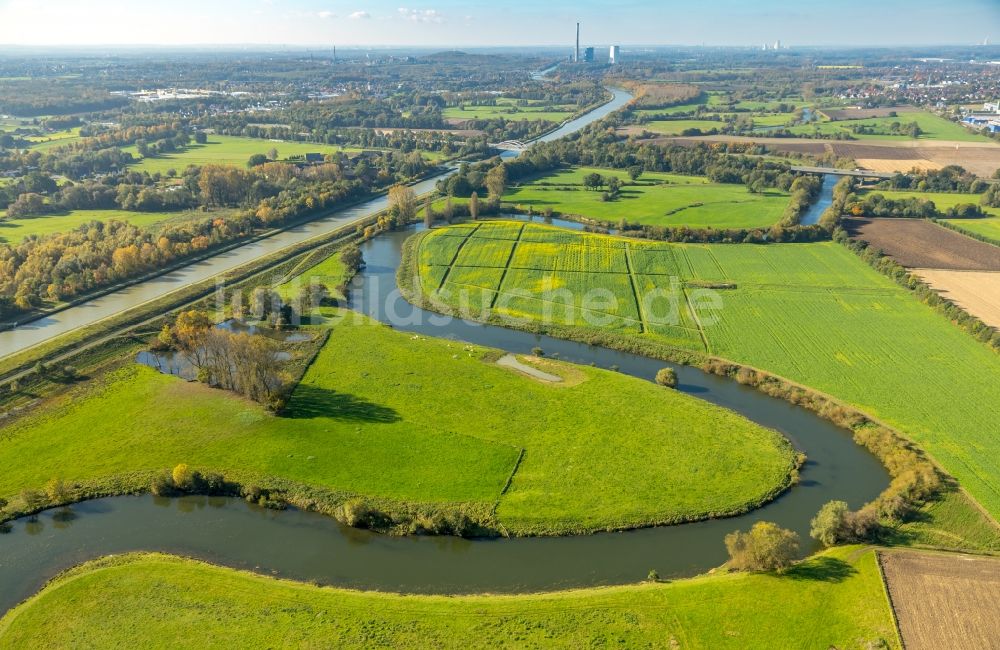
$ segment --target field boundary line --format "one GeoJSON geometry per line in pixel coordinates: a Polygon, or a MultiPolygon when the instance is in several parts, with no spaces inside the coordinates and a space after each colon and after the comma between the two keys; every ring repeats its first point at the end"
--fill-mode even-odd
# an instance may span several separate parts
{"type": "MultiPolygon", "coordinates": [[[[438,293],[443,288],[462,250],[473,234],[481,227],[478,223],[463,239],[462,241],[456,249],[451,261],[447,264],[445,273],[444,273],[437,289],[438,293]]],[[[421,245],[424,243],[421,240],[421,245]]]]}
{"type": "Polygon", "coordinates": [[[877,570],[879,574],[883,594],[889,607],[890,616],[892,620],[897,642],[898,642],[901,649],[905,650],[906,646],[902,635],[888,583],[883,569],[882,560],[883,550],[875,550],[875,558],[877,570]]]}
{"type": "Polygon", "coordinates": [[[686,288],[681,287],[681,292],[685,299],[685,305],[689,313],[697,326],[697,330],[700,336],[707,354],[712,354],[707,337],[704,332],[704,328],[695,310],[692,306],[686,288]]]}
{"type": "MultiPolygon", "coordinates": [[[[493,518],[496,518],[496,513],[503,497],[509,490],[512,485],[515,476],[520,467],[526,452],[525,448],[519,448],[519,453],[511,472],[508,477],[495,502],[492,511],[493,518]]],[[[509,538],[511,536],[504,525],[497,520],[497,525],[502,531],[505,537],[509,538]]]]}
{"type": "Polygon", "coordinates": [[[520,227],[516,238],[511,248],[506,262],[503,268],[500,279],[497,285],[496,290],[489,306],[489,310],[492,311],[502,291],[502,287],[517,248],[521,241],[522,236],[527,224],[523,222],[520,227]]]}
{"type": "Polygon", "coordinates": [[[648,333],[648,326],[639,296],[639,292],[635,276],[632,270],[631,255],[631,248],[628,242],[626,242],[624,251],[626,270],[629,277],[635,303],[640,324],[640,334],[648,333]]]}

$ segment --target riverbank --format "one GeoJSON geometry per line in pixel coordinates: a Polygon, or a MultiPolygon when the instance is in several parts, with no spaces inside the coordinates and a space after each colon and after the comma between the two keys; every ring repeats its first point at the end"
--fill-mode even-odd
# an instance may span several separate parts
{"type": "Polygon", "coordinates": [[[763,574],[714,575],[675,582],[572,591],[541,595],[440,597],[365,593],[291,582],[158,554],[142,554],[105,558],[70,570],[0,620],[0,648],[137,645],[150,648],[166,644],[193,647],[312,645],[460,648],[509,644],[575,648],[608,643],[626,646],[680,644],[686,648],[770,648],[779,639],[784,647],[898,648],[893,622],[872,549],[849,547],[827,552],[793,567],[783,575],[763,574]],[[727,604],[724,608],[704,606],[707,602],[727,604]]]}

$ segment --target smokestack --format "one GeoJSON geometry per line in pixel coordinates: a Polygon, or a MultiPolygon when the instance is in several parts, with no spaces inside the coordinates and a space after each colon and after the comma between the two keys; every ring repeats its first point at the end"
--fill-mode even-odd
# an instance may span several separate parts
{"type": "Polygon", "coordinates": [[[580,24],[578,21],[576,24],[576,42],[574,59],[575,63],[580,61],[580,24]]]}

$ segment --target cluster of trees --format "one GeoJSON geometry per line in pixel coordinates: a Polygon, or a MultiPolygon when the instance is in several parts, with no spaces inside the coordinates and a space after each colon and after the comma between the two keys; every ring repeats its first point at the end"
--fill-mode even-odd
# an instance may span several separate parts
{"type": "Polygon", "coordinates": [[[783,228],[788,228],[798,225],[805,213],[817,200],[822,188],[823,180],[818,176],[810,175],[796,177],[790,186],[791,198],[778,224],[783,228]]]}
{"type": "Polygon", "coordinates": [[[937,170],[919,170],[906,174],[897,173],[891,178],[879,183],[878,187],[883,189],[904,190],[914,190],[926,192],[972,193],[977,194],[985,192],[990,186],[988,182],[967,171],[963,167],[956,165],[950,165],[937,170]]]}
{"type": "Polygon", "coordinates": [[[0,314],[5,315],[40,307],[43,302],[66,300],[96,288],[119,282],[162,267],[172,261],[205,250],[214,245],[248,234],[253,222],[245,220],[214,219],[175,226],[155,235],[129,224],[116,221],[105,222],[93,221],[68,232],[42,237],[30,237],[16,245],[0,245],[0,314]]]}
{"type": "Polygon", "coordinates": [[[0,79],[0,113],[29,117],[48,115],[64,115],[117,108],[127,104],[128,100],[124,97],[110,94],[108,90],[92,78],[43,77],[0,79]]]}
{"type": "Polygon", "coordinates": [[[867,448],[883,462],[892,478],[889,487],[874,500],[853,512],[843,501],[832,501],[824,505],[811,522],[810,536],[828,546],[843,543],[877,541],[883,534],[886,528],[906,519],[921,505],[940,491],[943,485],[941,477],[931,462],[895,433],[881,426],[866,424],[855,429],[855,440],[867,448]]]}
{"type": "Polygon", "coordinates": [[[949,208],[943,211],[939,210],[933,201],[916,197],[910,197],[895,199],[888,198],[881,194],[866,194],[862,199],[855,199],[847,204],[846,209],[852,216],[911,218],[978,218],[986,216],[981,206],[973,204],[960,204],[949,208]]]}
{"type": "Polygon", "coordinates": [[[924,133],[917,122],[902,123],[898,121],[894,121],[885,126],[858,124],[851,127],[852,132],[857,135],[902,135],[913,138],[917,138],[924,133]]]}
{"type": "MultiPolygon", "coordinates": [[[[705,176],[714,182],[744,184],[758,192],[770,186],[789,191],[796,177],[787,164],[744,155],[727,155],[729,149],[702,145],[696,147],[660,146],[619,138],[614,133],[592,128],[580,136],[573,136],[549,143],[538,143],[515,159],[503,162],[509,183],[568,166],[591,166],[625,169],[637,179],[643,172],[668,172],[705,176]]],[[[463,165],[456,173],[437,187],[442,194],[468,198],[472,192],[485,193],[487,172],[499,163],[494,159],[471,165],[463,165]]]]}
{"type": "Polygon", "coordinates": [[[289,378],[278,355],[279,347],[275,341],[262,335],[231,331],[227,329],[216,327],[207,314],[193,310],[180,313],[172,327],[166,326],[158,338],[158,345],[179,350],[197,370],[198,380],[209,385],[235,392],[253,400],[273,407],[280,402],[287,389],[289,378]]]}
{"type": "MultiPolygon", "coordinates": [[[[126,199],[121,205],[152,210],[169,206],[167,200],[187,201],[205,208],[227,206],[245,209],[224,217],[207,214],[206,218],[168,225],[155,234],[121,222],[91,222],[69,232],[40,237],[32,235],[17,245],[0,244],[0,314],[35,309],[47,300],[56,301],[71,298],[92,289],[124,280],[250,234],[255,228],[275,226],[368,194],[383,180],[381,172],[367,179],[346,179],[338,165],[330,164],[300,169],[292,165],[269,163],[249,170],[209,165],[185,175],[182,189],[168,192],[146,187],[136,193],[133,186],[115,188],[115,200],[126,199]]],[[[87,184],[79,193],[93,199],[93,204],[71,203],[75,207],[97,207],[110,199],[110,191],[87,184]]],[[[40,207],[36,198],[31,198],[33,210],[40,207]]]]}

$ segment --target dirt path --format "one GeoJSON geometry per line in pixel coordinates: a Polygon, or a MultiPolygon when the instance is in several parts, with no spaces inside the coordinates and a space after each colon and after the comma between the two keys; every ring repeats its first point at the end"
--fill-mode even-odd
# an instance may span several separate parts
{"type": "Polygon", "coordinates": [[[509,368],[527,375],[540,381],[552,383],[558,383],[563,381],[563,377],[548,373],[522,362],[514,354],[506,354],[499,359],[495,364],[509,368]]]}

